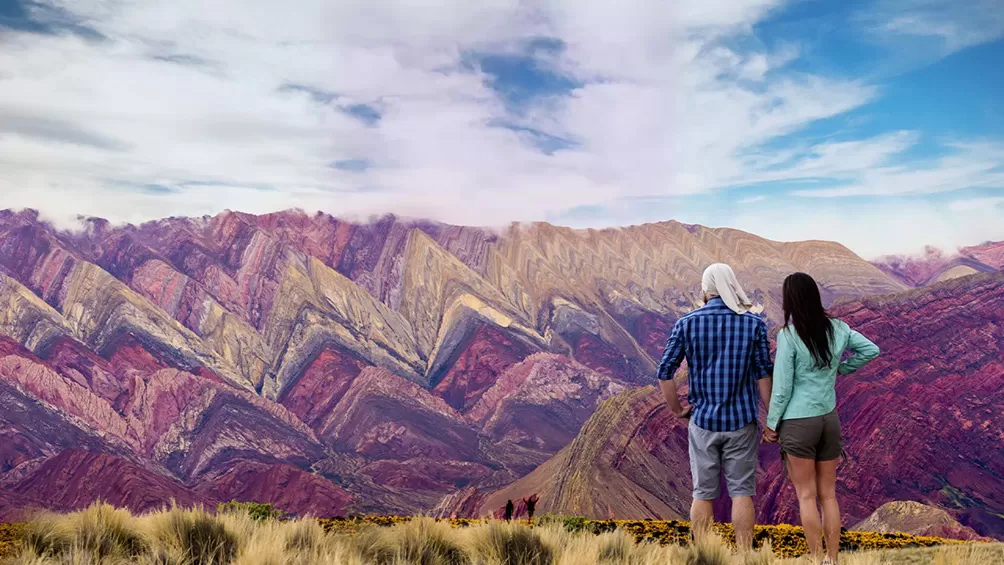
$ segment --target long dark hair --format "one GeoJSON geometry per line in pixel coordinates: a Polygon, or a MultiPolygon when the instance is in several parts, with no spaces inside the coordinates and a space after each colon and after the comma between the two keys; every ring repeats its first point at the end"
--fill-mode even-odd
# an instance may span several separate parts
{"type": "Polygon", "coordinates": [[[830,346],[833,334],[833,328],[828,314],[823,307],[819,289],[814,279],[806,273],[797,272],[786,277],[783,284],[783,311],[786,326],[793,325],[798,335],[805,344],[819,367],[829,367],[833,361],[830,346]]]}

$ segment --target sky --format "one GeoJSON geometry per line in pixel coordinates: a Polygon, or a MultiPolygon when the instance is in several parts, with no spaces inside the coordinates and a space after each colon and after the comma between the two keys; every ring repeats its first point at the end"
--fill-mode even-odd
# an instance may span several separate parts
{"type": "Polygon", "coordinates": [[[55,223],[71,227],[80,214],[133,223],[169,216],[200,216],[228,209],[260,214],[294,207],[359,220],[388,213],[466,225],[505,226],[512,222],[543,221],[576,227],[609,227],[668,220],[733,227],[777,240],[836,239],[863,256],[920,253],[926,244],[946,249],[1004,238],[1004,4],[996,0],[673,0],[283,0],[0,0],[0,208],[35,208],[55,223]]]}

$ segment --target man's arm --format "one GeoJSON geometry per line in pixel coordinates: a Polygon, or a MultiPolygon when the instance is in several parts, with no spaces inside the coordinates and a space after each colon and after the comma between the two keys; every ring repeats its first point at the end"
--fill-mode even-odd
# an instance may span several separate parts
{"type": "Polygon", "coordinates": [[[769,408],[772,393],[773,381],[772,375],[774,368],[770,355],[770,346],[765,324],[761,322],[758,326],[755,337],[754,356],[754,365],[755,375],[758,379],[758,386],[761,400],[766,410],[769,408]]]}
{"type": "Polygon", "coordinates": [[[769,409],[772,394],[773,382],[772,376],[759,379],[758,383],[760,398],[765,410],[769,409]]]}
{"type": "Polygon", "coordinates": [[[673,414],[680,418],[689,418],[693,407],[689,405],[685,407],[682,405],[678,396],[676,384],[674,380],[660,380],[660,387],[668,405],[673,414]]]}
{"type": "Polygon", "coordinates": [[[674,326],[663,353],[658,370],[657,377],[661,381],[671,380],[683,362],[685,350],[684,349],[684,332],[682,326],[682,320],[678,320],[674,326]]]}
{"type": "Polygon", "coordinates": [[[660,363],[657,376],[660,381],[660,387],[671,410],[677,417],[688,418],[691,410],[691,406],[683,407],[679,399],[675,382],[673,377],[681,365],[684,358],[684,340],[681,322],[677,321],[669,338],[660,363]]]}

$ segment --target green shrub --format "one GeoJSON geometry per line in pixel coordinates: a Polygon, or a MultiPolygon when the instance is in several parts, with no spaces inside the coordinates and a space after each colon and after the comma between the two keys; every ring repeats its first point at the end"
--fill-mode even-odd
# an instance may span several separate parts
{"type": "Polygon", "coordinates": [[[244,502],[232,500],[229,502],[217,504],[217,513],[226,513],[245,514],[255,520],[286,519],[286,514],[281,510],[268,503],[244,502]]]}
{"type": "Polygon", "coordinates": [[[588,521],[587,517],[581,516],[566,516],[563,520],[563,525],[566,531],[570,533],[580,533],[586,530],[588,521]]]}

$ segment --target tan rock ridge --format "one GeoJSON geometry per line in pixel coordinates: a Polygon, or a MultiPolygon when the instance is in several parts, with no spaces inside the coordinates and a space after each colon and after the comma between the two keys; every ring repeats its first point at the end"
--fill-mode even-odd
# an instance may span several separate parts
{"type": "Polygon", "coordinates": [[[660,393],[653,386],[624,392],[604,402],[584,425],[575,439],[552,458],[518,481],[481,499],[476,515],[490,515],[507,502],[536,494],[541,498],[537,510],[538,514],[578,515],[602,519],[639,519],[650,518],[677,519],[687,515],[690,502],[691,483],[687,461],[687,434],[685,425],[670,414],[660,393]]]}
{"type": "Polygon", "coordinates": [[[881,533],[903,533],[920,536],[929,536],[978,541],[993,541],[989,538],[983,537],[970,528],[964,526],[943,509],[915,501],[893,501],[882,505],[870,516],[852,528],[856,531],[869,531],[881,533]]]}

